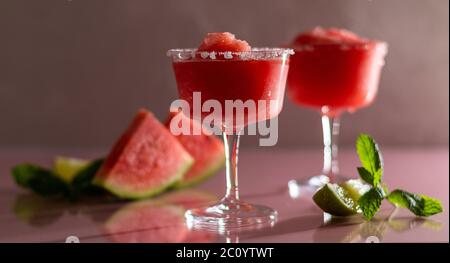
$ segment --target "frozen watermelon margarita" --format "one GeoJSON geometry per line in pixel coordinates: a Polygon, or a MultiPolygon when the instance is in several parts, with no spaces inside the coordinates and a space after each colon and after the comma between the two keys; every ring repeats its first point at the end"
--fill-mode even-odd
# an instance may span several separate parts
{"type": "MultiPolygon", "coordinates": [[[[387,52],[387,44],[381,41],[365,39],[347,30],[334,28],[326,29],[319,27],[298,35],[290,46],[295,50],[295,55],[291,59],[288,80],[288,96],[296,104],[318,110],[322,114],[323,136],[325,146],[323,171],[321,175],[309,179],[307,184],[317,186],[336,178],[338,172],[336,139],[338,135],[340,114],[347,111],[352,113],[359,108],[368,106],[373,102],[377,93],[381,70],[384,64],[384,58],[387,52]]],[[[294,186],[299,182],[291,180],[290,185],[294,186]]]]}
{"type": "Polygon", "coordinates": [[[245,41],[237,39],[230,33],[208,33],[197,49],[173,49],[168,51],[168,55],[172,58],[174,72],[177,84],[180,99],[185,102],[188,107],[182,109],[189,118],[205,120],[208,116],[214,119],[216,125],[219,119],[219,126],[223,133],[227,163],[226,176],[227,189],[226,196],[218,203],[212,206],[193,209],[187,211],[186,216],[188,224],[194,227],[223,230],[259,227],[274,223],[277,213],[272,209],[264,206],[247,204],[239,199],[237,171],[237,156],[240,132],[249,124],[277,117],[282,108],[283,99],[289,64],[288,58],[293,50],[282,48],[253,48],[245,41]]]}
{"type": "Polygon", "coordinates": [[[173,59],[173,68],[180,98],[189,104],[189,115],[197,119],[203,119],[209,115],[220,120],[221,124],[231,131],[235,131],[258,121],[262,121],[276,117],[282,108],[288,65],[288,54],[293,50],[277,48],[251,48],[248,42],[236,39],[234,34],[227,33],[209,33],[202,42],[198,49],[176,49],[167,51],[173,59]],[[220,111],[207,110],[204,106],[219,103],[220,111]],[[232,102],[237,108],[241,102],[248,107],[233,110],[230,106],[232,102]],[[201,106],[204,110],[195,111],[196,106],[201,106]],[[240,109],[244,112],[239,113],[240,109]]]}

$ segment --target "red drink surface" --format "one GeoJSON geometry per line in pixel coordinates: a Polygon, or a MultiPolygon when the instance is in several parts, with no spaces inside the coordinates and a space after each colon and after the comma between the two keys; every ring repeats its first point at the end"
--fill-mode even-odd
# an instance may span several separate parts
{"type": "MultiPolygon", "coordinates": [[[[193,96],[194,92],[201,92],[201,103],[210,100],[216,100],[222,105],[222,116],[226,121],[232,116],[225,113],[225,100],[240,100],[244,102],[248,100],[254,101],[257,106],[259,100],[266,101],[268,106],[271,99],[276,102],[263,113],[257,111],[245,111],[245,121],[238,123],[235,122],[233,126],[245,126],[254,121],[248,121],[249,117],[259,118],[259,121],[275,117],[281,112],[288,67],[288,60],[281,58],[275,58],[273,59],[225,60],[197,59],[178,61],[173,63],[173,67],[177,83],[180,99],[186,100],[189,104],[191,109],[191,117],[193,108],[193,96]]],[[[210,113],[202,113],[203,117],[210,113]]]]}
{"type": "Polygon", "coordinates": [[[319,28],[297,37],[294,46],[295,53],[291,58],[288,80],[288,92],[290,97],[295,103],[320,109],[326,105],[331,114],[346,110],[352,111],[358,108],[366,106],[373,101],[377,93],[380,74],[386,52],[386,44],[381,42],[363,39],[348,31],[335,29],[325,30],[319,28]]]}
{"type": "Polygon", "coordinates": [[[223,32],[217,33],[208,33],[201,43],[197,50],[198,51],[207,51],[224,52],[228,51],[235,52],[251,51],[251,47],[246,41],[242,40],[236,39],[235,35],[228,32],[223,32]]]}

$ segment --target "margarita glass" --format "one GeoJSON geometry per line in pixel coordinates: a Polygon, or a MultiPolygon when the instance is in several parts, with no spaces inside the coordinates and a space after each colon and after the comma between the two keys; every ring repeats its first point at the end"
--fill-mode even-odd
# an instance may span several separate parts
{"type": "Polygon", "coordinates": [[[188,115],[195,119],[201,119],[206,116],[203,111],[199,117],[191,114],[194,107],[194,93],[199,92],[201,96],[201,103],[213,100],[224,109],[219,116],[221,120],[220,126],[225,146],[226,162],[226,195],[218,203],[208,207],[202,207],[188,210],[185,215],[188,223],[191,227],[209,229],[217,231],[226,231],[236,229],[244,229],[271,225],[276,221],[277,212],[271,208],[260,205],[255,205],[242,201],[239,197],[237,164],[238,158],[239,137],[243,129],[255,120],[262,121],[276,117],[282,109],[283,100],[289,62],[288,57],[292,53],[292,49],[274,48],[253,48],[247,51],[238,52],[226,51],[199,51],[195,49],[173,49],[168,51],[168,56],[172,58],[174,72],[180,98],[189,104],[191,111],[188,115]],[[257,105],[262,100],[267,107],[250,108],[243,111],[226,111],[227,101],[252,101],[257,105]]]}
{"type": "Polygon", "coordinates": [[[289,185],[291,195],[298,192],[298,187],[305,186],[313,190],[331,181],[342,181],[345,177],[339,175],[337,139],[339,134],[339,116],[345,112],[354,112],[358,109],[370,105],[374,100],[377,94],[380,75],[388,45],[384,42],[361,38],[349,31],[340,29],[323,29],[319,27],[309,32],[299,35],[293,45],[296,54],[291,58],[288,80],[288,96],[296,104],[318,110],[321,115],[323,131],[324,157],[322,173],[305,180],[290,180],[289,185]]]}

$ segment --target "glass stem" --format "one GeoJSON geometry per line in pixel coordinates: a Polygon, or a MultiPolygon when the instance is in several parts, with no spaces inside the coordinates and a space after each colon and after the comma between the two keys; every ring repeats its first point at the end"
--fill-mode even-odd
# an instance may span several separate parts
{"type": "Polygon", "coordinates": [[[338,141],[340,121],[338,116],[333,117],[323,114],[322,117],[323,139],[324,147],[324,151],[323,174],[328,176],[332,182],[336,179],[335,176],[339,173],[338,156],[338,141]]]}
{"type": "Polygon", "coordinates": [[[226,183],[227,187],[225,199],[227,199],[230,201],[239,201],[238,178],[238,171],[237,167],[238,161],[238,151],[239,145],[240,131],[238,131],[234,134],[228,134],[227,132],[223,132],[223,137],[225,150],[226,160],[226,183]]]}

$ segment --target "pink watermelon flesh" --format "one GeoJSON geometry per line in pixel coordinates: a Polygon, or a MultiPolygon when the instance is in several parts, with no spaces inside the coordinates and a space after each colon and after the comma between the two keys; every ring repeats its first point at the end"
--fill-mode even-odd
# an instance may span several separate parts
{"type": "Polygon", "coordinates": [[[237,52],[250,51],[251,47],[246,41],[240,40],[235,38],[235,35],[228,32],[221,33],[208,33],[206,37],[205,37],[200,45],[197,50],[200,51],[206,51],[227,52],[225,51],[237,52]]]}
{"type": "Polygon", "coordinates": [[[137,198],[145,198],[159,193],[180,179],[193,163],[193,159],[173,135],[149,112],[145,110],[140,110],[128,128],[116,143],[95,177],[94,183],[105,188],[119,197],[132,199],[137,198]]]}
{"type": "MultiPolygon", "coordinates": [[[[183,177],[175,186],[178,187],[184,187],[193,185],[201,182],[219,171],[225,165],[225,157],[224,146],[221,140],[214,135],[207,135],[202,133],[201,135],[185,135],[181,134],[175,136],[181,144],[194,159],[194,163],[192,166],[183,177]]],[[[171,121],[179,121],[179,123],[174,125],[180,125],[182,118],[183,118],[189,122],[191,126],[191,131],[197,130],[204,131],[201,124],[184,116],[181,112],[177,113],[172,112],[166,122],[166,126],[170,129],[170,125],[171,121]]]]}
{"type": "Polygon", "coordinates": [[[190,231],[185,224],[184,213],[187,209],[216,201],[216,197],[209,193],[193,189],[184,189],[186,190],[175,191],[167,193],[155,199],[138,201],[125,206],[121,208],[110,217],[106,222],[103,229],[105,233],[113,242],[126,243],[172,243],[176,242],[199,243],[211,242],[216,236],[212,232],[198,231],[190,231]]]}

